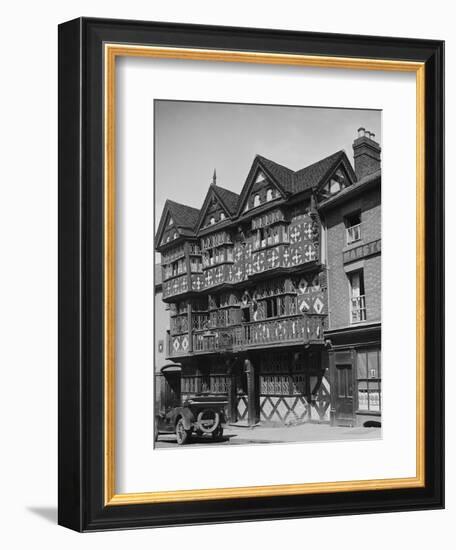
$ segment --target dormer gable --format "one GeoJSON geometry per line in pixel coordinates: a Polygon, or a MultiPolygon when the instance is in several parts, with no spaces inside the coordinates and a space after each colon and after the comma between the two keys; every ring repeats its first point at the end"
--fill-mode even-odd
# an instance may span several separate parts
{"type": "Polygon", "coordinates": [[[350,163],[345,155],[343,155],[338,163],[321,180],[316,189],[317,200],[322,201],[339,193],[356,182],[356,176],[350,163]]]}
{"type": "Polygon", "coordinates": [[[210,227],[231,219],[236,212],[237,204],[239,197],[237,194],[231,191],[214,184],[211,184],[206,195],[206,197],[200,212],[197,225],[197,231],[210,227]]]}
{"type": "Polygon", "coordinates": [[[158,249],[171,243],[182,237],[191,237],[195,235],[195,227],[199,213],[198,209],[169,200],[167,200],[165,204],[155,237],[155,247],[158,249]]]}
{"type": "Polygon", "coordinates": [[[261,156],[257,155],[254,160],[242,190],[239,203],[237,215],[241,215],[263,205],[276,200],[285,198],[291,190],[293,172],[287,168],[261,156]]]}

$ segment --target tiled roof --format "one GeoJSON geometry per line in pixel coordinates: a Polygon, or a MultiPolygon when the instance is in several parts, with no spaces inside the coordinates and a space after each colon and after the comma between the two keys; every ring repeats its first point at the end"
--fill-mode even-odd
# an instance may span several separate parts
{"type": "Polygon", "coordinates": [[[256,156],[265,169],[272,175],[285,191],[291,194],[298,193],[310,188],[316,187],[328,173],[334,169],[338,162],[340,162],[345,155],[345,151],[341,150],[323,159],[295,172],[288,168],[259,155],[256,156]]]}
{"type": "Polygon", "coordinates": [[[319,203],[319,207],[324,208],[328,206],[339,202],[345,200],[347,196],[355,195],[359,190],[381,178],[381,169],[374,172],[365,176],[353,184],[347,187],[335,195],[332,196],[319,203]]]}
{"type": "Polygon", "coordinates": [[[377,179],[380,177],[381,177],[381,171],[380,169],[376,171],[369,174],[365,176],[361,179],[358,182],[359,185],[363,184],[368,183],[377,179]]]}
{"type": "Polygon", "coordinates": [[[239,199],[239,195],[234,192],[214,184],[213,188],[216,193],[228,210],[230,215],[236,214],[239,199]]]}
{"type": "Polygon", "coordinates": [[[196,225],[200,211],[198,209],[179,203],[167,199],[167,203],[172,218],[174,222],[177,227],[182,229],[193,230],[196,225]]]}
{"type": "Polygon", "coordinates": [[[344,150],[341,150],[294,173],[293,184],[293,193],[298,193],[307,189],[317,186],[326,175],[335,168],[335,167],[342,159],[345,154],[344,150]]]}
{"type": "Polygon", "coordinates": [[[246,182],[240,195],[232,191],[216,185],[211,185],[201,210],[169,200],[166,201],[165,208],[168,208],[180,235],[185,236],[194,236],[203,215],[204,207],[212,189],[218,198],[227,209],[231,216],[235,216],[245,199],[247,192],[251,192],[252,188],[248,183],[254,177],[255,169],[258,165],[277,182],[286,194],[290,195],[299,193],[308,189],[316,188],[321,182],[327,178],[340,162],[344,163],[352,178],[356,183],[356,177],[345,152],[342,150],[295,172],[286,167],[260,155],[256,155],[246,182]]]}
{"type": "Polygon", "coordinates": [[[293,182],[294,172],[290,169],[271,160],[261,156],[262,155],[256,155],[265,170],[269,172],[273,177],[282,187],[286,192],[291,193],[293,192],[293,182]]]}

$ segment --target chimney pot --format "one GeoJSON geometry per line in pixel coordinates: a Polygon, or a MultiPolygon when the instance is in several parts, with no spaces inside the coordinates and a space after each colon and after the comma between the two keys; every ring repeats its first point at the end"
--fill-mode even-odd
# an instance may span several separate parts
{"type": "Polygon", "coordinates": [[[358,129],[358,138],[353,142],[354,163],[355,172],[358,180],[380,169],[381,163],[381,146],[374,140],[375,134],[362,127],[358,129]],[[366,139],[359,139],[361,138],[368,138],[366,139]]]}

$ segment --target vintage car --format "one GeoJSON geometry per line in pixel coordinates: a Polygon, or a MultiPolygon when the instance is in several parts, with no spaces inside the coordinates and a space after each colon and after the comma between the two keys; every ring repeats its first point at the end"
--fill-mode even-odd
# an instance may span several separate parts
{"type": "Polygon", "coordinates": [[[222,439],[224,426],[226,422],[225,411],[227,400],[208,392],[202,392],[185,399],[181,398],[181,366],[177,364],[168,364],[161,369],[161,374],[156,378],[157,384],[157,395],[155,417],[155,442],[159,435],[163,434],[175,433],[179,445],[187,444],[193,434],[202,437],[209,437],[215,441],[222,439]]]}

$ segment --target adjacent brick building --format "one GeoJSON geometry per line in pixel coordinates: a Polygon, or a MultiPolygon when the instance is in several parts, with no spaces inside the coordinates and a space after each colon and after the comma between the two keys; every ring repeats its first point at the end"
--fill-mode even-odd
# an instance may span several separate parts
{"type": "Polygon", "coordinates": [[[331,419],[334,424],[344,425],[380,423],[381,415],[381,190],[380,147],[373,135],[361,128],[358,137],[353,144],[357,182],[335,195],[318,204],[326,236],[328,292],[328,322],[325,334],[329,350],[331,393],[331,419]]]}
{"type": "MultiPolygon", "coordinates": [[[[369,133],[361,132],[354,144],[355,166],[360,172],[359,178],[343,150],[295,172],[262,156],[256,156],[239,195],[217,185],[215,174],[200,210],[167,200],[156,235],[156,250],[161,253],[163,301],[169,305],[170,321],[167,339],[167,357],[183,366],[180,393],[187,398],[203,391],[227,396],[229,421],[255,423],[329,422],[353,424],[364,419],[355,413],[362,399],[352,399],[352,414],[348,414],[348,397],[338,404],[340,357],[350,356],[350,387],[353,394],[356,353],[362,362],[363,349],[369,362],[374,349],[379,349],[380,313],[380,163],[380,148],[369,133]],[[370,341],[358,342],[359,327],[369,334],[376,325],[375,348],[370,341]],[[347,244],[347,231],[351,232],[353,240],[347,244]],[[357,285],[359,297],[349,291],[357,285]],[[361,246],[377,247],[365,251],[361,246]]],[[[368,403],[374,403],[371,381],[366,380],[368,403]]],[[[344,359],[344,376],[348,385],[348,359],[344,359]]],[[[362,394],[364,380],[357,383],[362,394]]]]}

